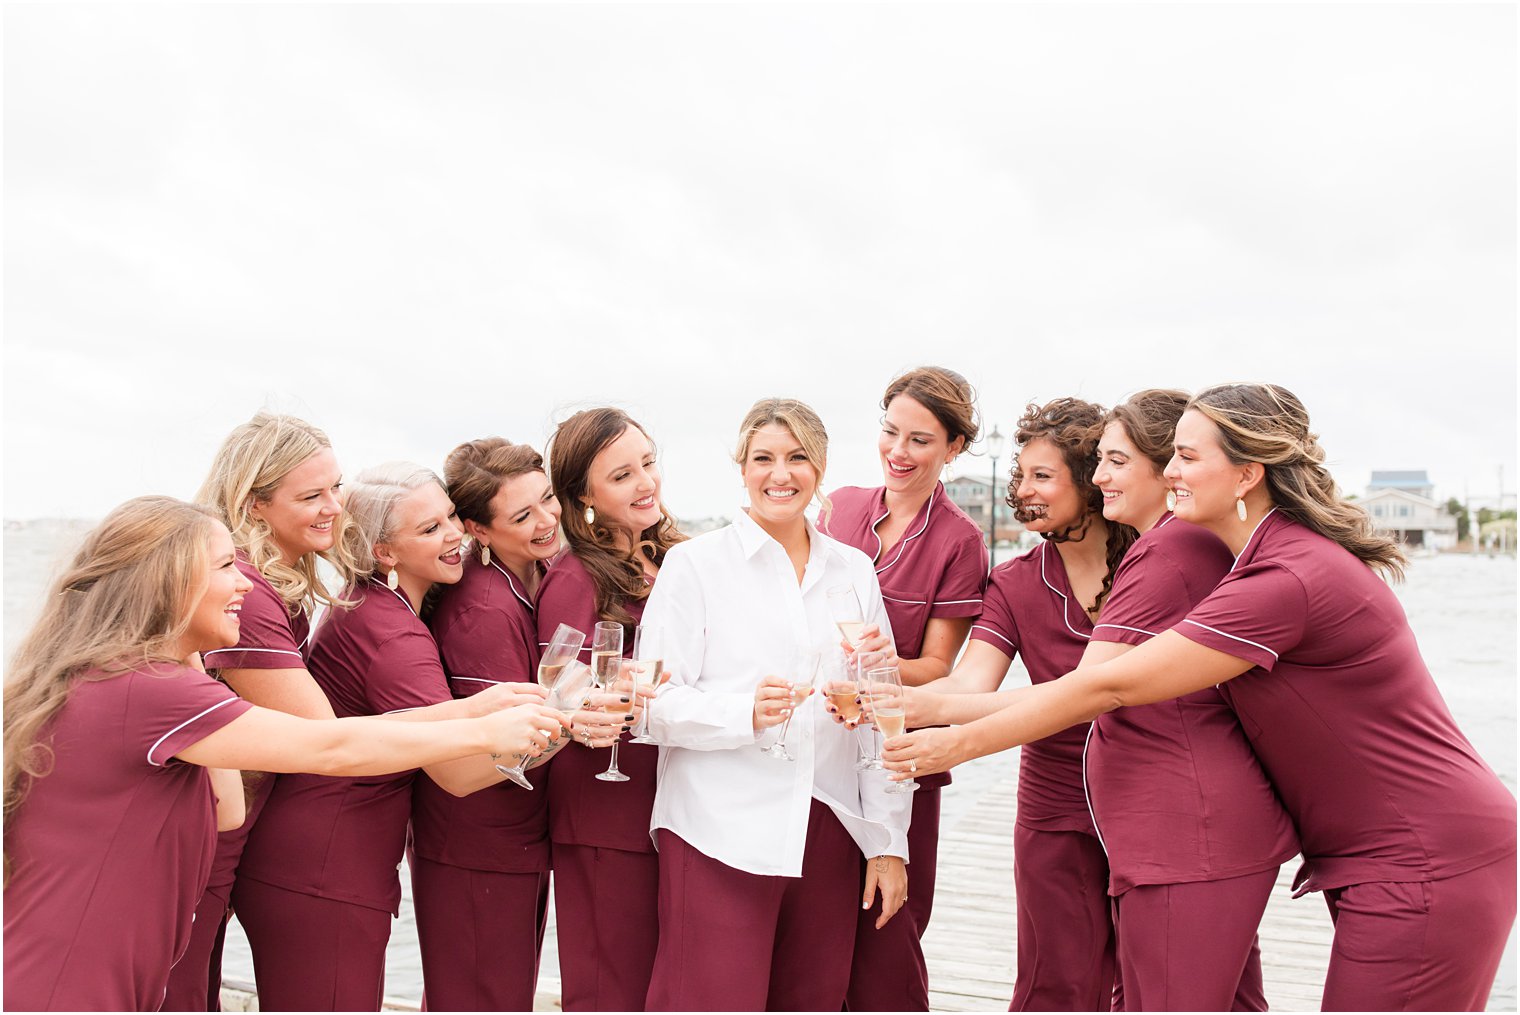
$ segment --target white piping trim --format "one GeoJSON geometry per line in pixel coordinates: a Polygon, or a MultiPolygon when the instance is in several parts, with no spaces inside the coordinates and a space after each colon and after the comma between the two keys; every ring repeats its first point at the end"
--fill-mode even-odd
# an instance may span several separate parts
{"type": "Polygon", "coordinates": [[[1261,517],[1262,518],[1253,529],[1245,544],[1243,545],[1241,553],[1235,557],[1235,558],[1229,571],[1233,571],[1250,546],[1262,526],[1277,510],[1276,505],[1261,517]]]}
{"type": "Polygon", "coordinates": [[[505,683],[504,681],[496,681],[483,678],[475,678],[460,676],[455,676],[451,675],[446,678],[451,681],[464,681],[477,682],[494,685],[505,683]]]}
{"type": "Polygon", "coordinates": [[[1091,634],[1085,634],[1072,626],[1069,619],[1069,598],[1053,585],[1046,576],[1045,572],[1046,556],[1046,550],[1052,544],[1045,542],[1040,547],[1041,553],[1040,558],[1041,574],[1042,580],[1050,590],[1062,598],[1062,607],[1063,621],[1071,632],[1075,635],[1086,640],[1091,641],[1091,634]]]}
{"type": "Polygon", "coordinates": [[[939,600],[933,601],[933,605],[951,605],[974,604],[979,604],[983,602],[983,598],[976,598],[965,600],[939,600]]]}
{"type": "Polygon", "coordinates": [[[214,650],[203,655],[203,661],[215,655],[225,653],[245,653],[260,652],[293,655],[301,659],[299,651],[262,648],[247,648],[234,647],[214,650]]]}
{"type": "Polygon", "coordinates": [[[1148,637],[1155,637],[1156,633],[1138,628],[1124,625],[1101,623],[1094,626],[1095,633],[1097,629],[1106,627],[1129,631],[1145,635],[1148,637]]]}
{"type": "Polygon", "coordinates": [[[146,759],[151,766],[158,767],[164,767],[161,763],[154,760],[154,752],[168,739],[181,730],[219,708],[243,699],[231,697],[221,701],[179,724],[167,732],[151,745],[147,753],[146,759]]]}
{"type": "Polygon", "coordinates": [[[412,606],[407,598],[396,589],[392,589],[385,583],[371,577],[371,581],[383,588],[402,602],[415,617],[417,616],[416,610],[412,606]]]}
{"type": "Polygon", "coordinates": [[[512,592],[531,613],[534,609],[533,604],[527,599],[523,593],[518,590],[516,581],[513,575],[501,566],[493,559],[489,562],[489,566],[497,570],[507,579],[512,592]]]}
{"type": "MultiPolygon", "coordinates": [[[[923,533],[928,527],[934,501],[942,488],[938,484],[924,506],[925,519],[918,531],[910,535],[900,538],[895,548],[897,551],[892,561],[876,569],[876,573],[879,575],[900,561],[906,549],[908,543],[923,533]]],[[[879,553],[880,551],[880,538],[878,534],[877,539],[879,553]]],[[[875,524],[879,524],[880,518],[877,523],[873,523],[872,530],[875,534],[875,524]]]]}
{"type": "Polygon", "coordinates": [[[882,599],[909,605],[929,605],[927,601],[920,601],[900,599],[883,594],[882,599]]]}
{"type": "Polygon", "coordinates": [[[1108,851],[1098,824],[1091,800],[1087,774],[1087,761],[1088,749],[1093,731],[1096,725],[1096,720],[1089,723],[1087,732],[1084,738],[1084,747],[1082,755],[1082,767],[1084,798],[1093,827],[1101,847],[1107,857],[1108,851]]]}
{"type": "Polygon", "coordinates": [[[430,706],[413,706],[380,713],[380,715],[395,715],[417,710],[424,707],[432,707],[430,706]]]}
{"type": "Polygon", "coordinates": [[[1015,648],[1014,643],[999,631],[981,624],[974,624],[971,630],[980,630],[985,631],[1005,641],[1011,648],[1015,648]]]}
{"type": "Polygon", "coordinates": [[[1203,624],[1191,619],[1185,619],[1183,623],[1188,623],[1224,637],[1261,649],[1271,654],[1274,659],[1280,658],[1279,654],[1262,644],[1242,638],[1203,624]]]}

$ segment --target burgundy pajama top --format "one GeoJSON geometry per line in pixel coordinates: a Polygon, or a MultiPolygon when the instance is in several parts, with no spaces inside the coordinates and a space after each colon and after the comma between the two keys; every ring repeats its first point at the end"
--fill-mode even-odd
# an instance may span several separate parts
{"type": "MultiPolygon", "coordinates": [[[[1037,547],[992,569],[981,615],[973,626],[970,637],[989,644],[1010,657],[1021,656],[1034,684],[1051,681],[1076,668],[1093,632],[1093,625],[1070,586],[1061,556],[1055,545],[1046,540],[1037,547]]],[[[1083,789],[1082,758],[1089,723],[1084,722],[1022,747],[1016,823],[1038,831],[1075,831],[1093,834],[1094,828],[1083,789]]]]}
{"type": "Polygon", "coordinates": [[[42,737],[52,745],[52,771],[34,782],[4,831],[11,872],[4,894],[4,985],[7,1010],[100,1010],[155,1011],[163,1001],[171,967],[189,944],[192,918],[206,884],[216,840],[214,798],[206,770],[172,757],[234,721],[253,707],[201,672],[178,665],[154,664],[104,679],[79,680],[42,737]]]}
{"type": "MultiPolygon", "coordinates": [[[[398,774],[357,777],[282,774],[245,848],[238,876],[302,894],[397,913],[401,894],[397,868],[402,859],[410,814],[413,770],[398,774]]],[[[352,609],[335,608],[327,612],[312,638],[309,669],[339,717],[371,716],[429,706],[451,698],[433,637],[400,593],[370,579],[344,591],[342,599],[360,601],[352,609]]]]}
{"type": "MultiPolygon", "coordinates": [[[[548,766],[552,771],[548,790],[550,834],[553,843],[617,849],[630,852],[655,853],[649,829],[654,800],[658,747],[631,743],[625,735],[619,749],[618,768],[631,779],[626,784],[597,780],[594,775],[607,769],[611,753],[604,749],[591,749],[573,741],[559,751],[548,766]]],[[[547,645],[559,623],[569,624],[586,635],[581,658],[589,665],[595,624],[601,620],[596,611],[594,581],[574,552],[567,550],[556,558],[540,585],[537,603],[537,627],[540,650],[547,645]]],[[[624,605],[637,623],[644,613],[645,599],[625,601],[624,605]]],[[[632,655],[632,631],[625,629],[624,656],[632,655]]]]}
{"type": "Polygon", "coordinates": [[[1512,855],[1516,847],[1516,801],[1459,730],[1425,665],[1402,608],[1388,585],[1350,552],[1274,510],[1264,518],[1217,589],[1172,630],[1191,640],[1256,665],[1221,687],[1298,830],[1306,861],[1295,882],[1301,893],[1362,883],[1428,881],[1452,877],[1512,855]]]}
{"type": "MultiPolygon", "coordinates": [[[[1089,737],[1085,770],[1089,799],[1110,866],[1110,894],[1118,895],[1137,885],[1222,880],[1273,869],[1299,852],[1295,831],[1218,687],[1211,687],[1165,702],[1120,708],[1096,718],[1089,737]]],[[[1229,550],[1219,538],[1168,513],[1132,545],[1118,569],[1092,639],[1137,646],[1178,623],[1214,589],[1233,561],[1229,550]]]]}
{"type": "MultiPolygon", "coordinates": [[[[423,859],[472,870],[512,873],[548,872],[550,866],[546,785],[550,768],[540,765],[530,777],[536,788],[531,792],[506,781],[461,798],[439,787],[424,773],[419,773],[413,789],[412,826],[414,850],[423,859]]],[[[445,587],[429,621],[454,698],[465,698],[499,682],[535,683],[539,653],[534,606],[518,579],[495,561],[483,566],[475,556],[467,556],[462,581],[445,587]]]]}

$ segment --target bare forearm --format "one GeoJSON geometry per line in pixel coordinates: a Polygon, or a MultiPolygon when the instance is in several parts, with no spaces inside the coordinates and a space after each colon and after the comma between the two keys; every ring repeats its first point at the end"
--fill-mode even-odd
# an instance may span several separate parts
{"type": "Polygon", "coordinates": [[[898,667],[903,683],[908,686],[922,686],[943,679],[950,671],[950,666],[943,660],[929,656],[913,659],[900,658],[898,667]]]}

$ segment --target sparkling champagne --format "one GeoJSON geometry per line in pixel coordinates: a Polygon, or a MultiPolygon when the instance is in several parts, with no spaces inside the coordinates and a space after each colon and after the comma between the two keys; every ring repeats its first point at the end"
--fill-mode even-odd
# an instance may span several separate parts
{"type": "Polygon", "coordinates": [[[902,735],[905,731],[905,714],[902,708],[874,708],[873,713],[875,723],[885,738],[890,738],[902,735]]]}
{"type": "Polygon", "coordinates": [[[862,639],[865,626],[864,621],[851,620],[849,621],[838,621],[837,626],[844,638],[853,646],[858,646],[862,639]]]}

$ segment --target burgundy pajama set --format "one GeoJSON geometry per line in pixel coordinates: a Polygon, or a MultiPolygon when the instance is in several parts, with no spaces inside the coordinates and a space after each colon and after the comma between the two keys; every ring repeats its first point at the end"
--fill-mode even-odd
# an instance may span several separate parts
{"type": "Polygon", "coordinates": [[[1323,891],[1336,927],[1323,999],[1325,1010],[1482,1010],[1516,914],[1516,800],[1463,736],[1428,672],[1401,606],[1386,582],[1349,551],[1274,510],[1261,521],[1220,586],[1172,630],[1193,641],[1256,665],[1220,686],[1300,834],[1305,862],[1294,883],[1298,893],[1323,891]]]}
{"type": "MultiPolygon", "coordinates": [[[[919,658],[928,621],[934,618],[973,618],[980,614],[990,560],[979,528],[946,495],[943,484],[938,484],[896,544],[884,554],[876,528],[886,518],[885,487],[840,489],[829,496],[830,508],[819,521],[819,531],[863,552],[873,560],[900,659],[919,658]]],[[[860,913],[847,1007],[855,1011],[928,1010],[927,972],[921,941],[932,914],[942,787],[951,783],[949,772],[917,778],[908,840],[910,853],[908,902],[902,911],[880,931],[874,925],[880,914],[880,902],[860,913]]]]}
{"type": "MultiPolygon", "coordinates": [[[[413,786],[411,874],[427,1008],[439,1011],[529,1011],[532,1007],[547,915],[550,859],[547,816],[549,768],[532,769],[533,791],[506,781],[461,798],[449,793],[420,771],[413,786]]],[[[535,683],[539,653],[533,603],[517,578],[496,562],[482,565],[475,556],[466,556],[462,581],[445,587],[429,620],[454,697],[463,698],[502,682],[535,683]]]]}
{"type": "MultiPolygon", "coordinates": [[[[1014,874],[1017,903],[1017,975],[1010,1011],[1110,1011],[1117,979],[1114,934],[1108,895],[1109,867],[1090,814],[1083,787],[1083,754],[1089,723],[1082,723],[1022,747],[1014,840],[1014,874]]],[[[971,638],[987,643],[1009,657],[1021,656],[1034,684],[1053,680],[1076,668],[1093,632],[1093,624],[1072,590],[1056,545],[1048,541],[992,570],[981,615],[972,627],[971,638]]]]}
{"type": "MultiPolygon", "coordinates": [[[[383,994],[386,946],[401,897],[398,869],[404,854],[411,811],[413,771],[379,776],[347,777],[282,774],[247,842],[232,900],[251,947],[261,1010],[378,1010],[383,994]]],[[[371,579],[342,593],[355,607],[330,609],[313,635],[308,667],[339,717],[374,716],[433,705],[451,698],[433,637],[402,595],[371,579]]]]}
{"type": "MultiPolygon", "coordinates": [[[[617,761],[628,782],[607,782],[594,777],[608,767],[611,752],[570,742],[549,763],[548,800],[558,951],[562,985],[562,1006],[565,1011],[643,1011],[658,941],[658,859],[648,830],[655,792],[658,748],[630,742],[625,734],[617,761]]],[[[571,550],[556,558],[540,585],[537,601],[538,642],[542,650],[559,624],[568,624],[586,635],[582,658],[589,665],[594,626],[598,621],[593,578],[571,550]]],[[[644,600],[628,600],[623,604],[637,622],[644,612],[644,600]]],[[[625,630],[624,655],[632,654],[632,633],[625,630]]],[[[542,768],[529,777],[538,780],[542,768]]]]}
{"type": "MultiPolygon", "coordinates": [[[[1140,1011],[1267,1010],[1256,932],[1281,864],[1299,853],[1294,828],[1260,766],[1234,714],[1217,688],[1212,687],[1169,701],[1117,709],[1098,717],[1091,726],[1085,760],[1086,787],[1096,826],[1108,857],[1110,893],[1114,898],[1118,956],[1125,1008],[1140,1011]]],[[[1230,550],[1216,536],[1167,514],[1131,546],[1119,568],[1092,635],[1094,640],[1137,646],[1175,625],[1212,591],[1232,565],[1230,550]]]]}
{"type": "MultiPolygon", "coordinates": [[[[249,835],[273,787],[275,775],[260,773],[248,804],[247,818],[240,828],[219,833],[210,879],[197,909],[189,948],[173,969],[163,1011],[220,1010],[222,950],[237,866],[249,835]]],[[[236,564],[253,585],[242,603],[238,645],[205,653],[203,663],[210,672],[220,669],[304,669],[310,620],[299,606],[291,610],[264,576],[239,551],[236,564]]]]}
{"type": "Polygon", "coordinates": [[[156,1011],[164,1004],[171,967],[189,947],[194,915],[207,883],[217,839],[214,796],[206,769],[176,760],[174,755],[228,725],[253,707],[203,673],[178,665],[154,664],[116,675],[88,674],[76,681],[65,704],[43,730],[53,753],[49,774],[35,780],[5,828],[9,876],[4,892],[4,999],[7,1010],[89,1010],[156,1011]]]}

